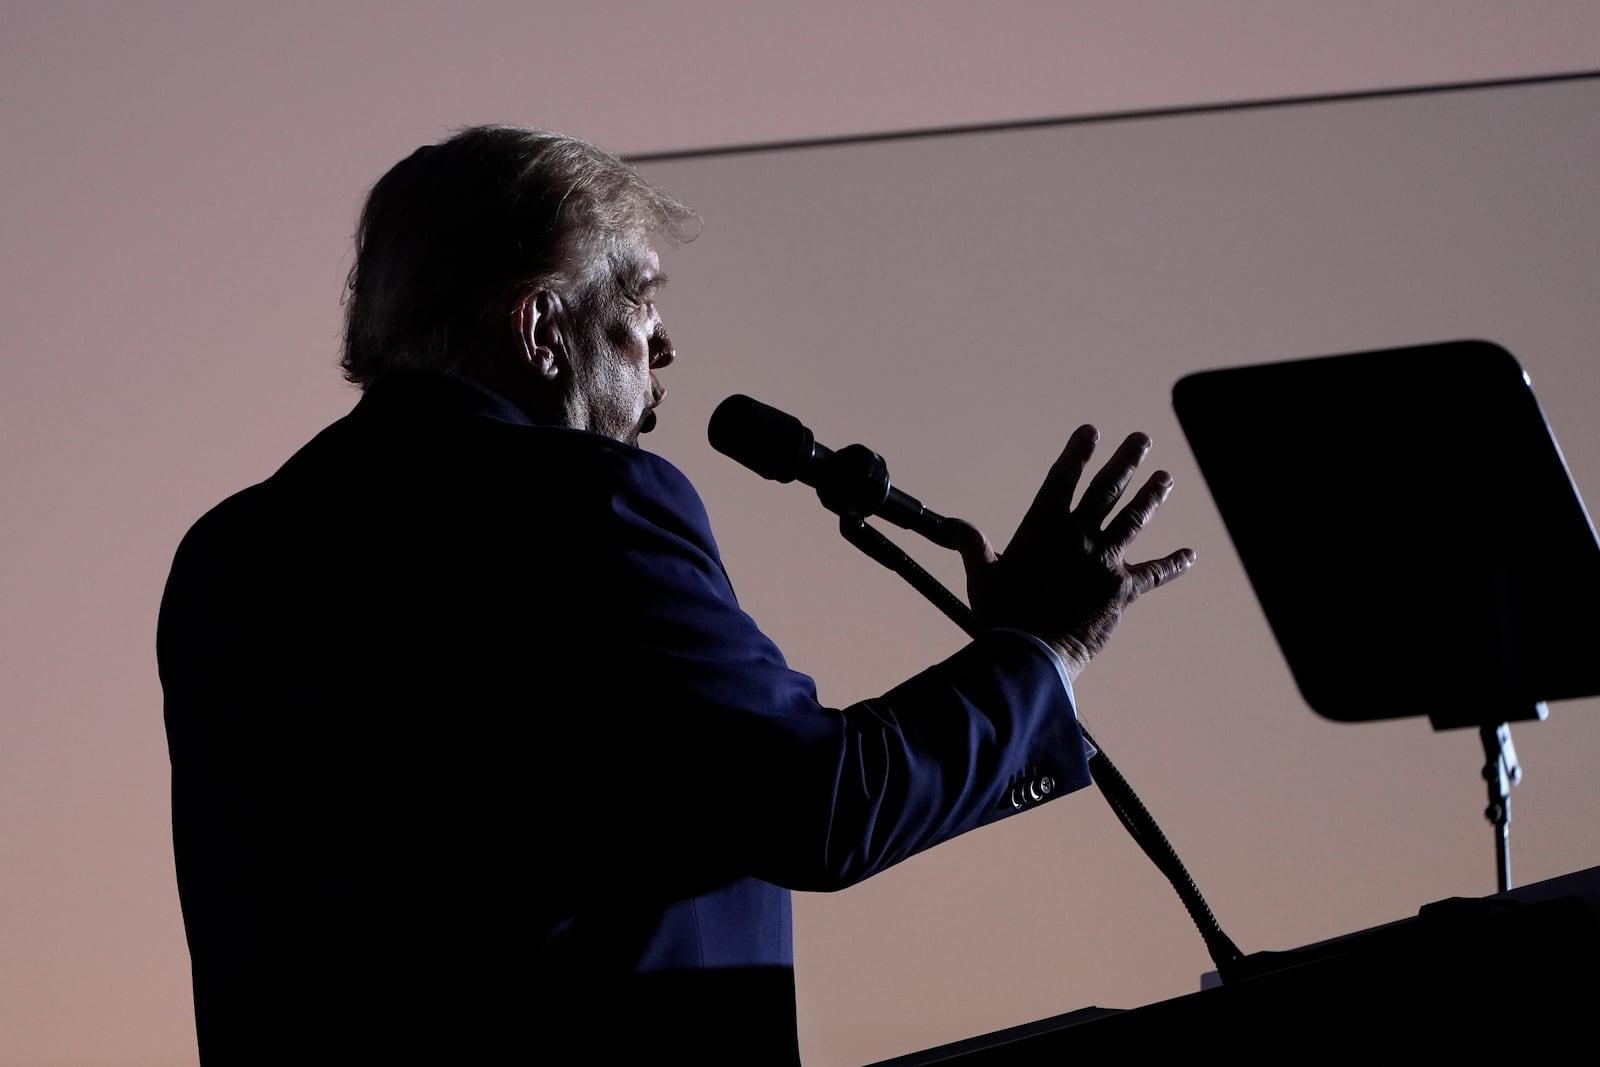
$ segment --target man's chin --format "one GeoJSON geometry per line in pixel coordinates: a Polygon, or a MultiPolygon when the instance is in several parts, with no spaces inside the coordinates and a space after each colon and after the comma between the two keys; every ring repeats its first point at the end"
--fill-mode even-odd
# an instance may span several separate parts
{"type": "Polygon", "coordinates": [[[656,425],[657,418],[653,409],[645,412],[641,419],[636,436],[636,441],[638,435],[652,432],[656,425]]]}

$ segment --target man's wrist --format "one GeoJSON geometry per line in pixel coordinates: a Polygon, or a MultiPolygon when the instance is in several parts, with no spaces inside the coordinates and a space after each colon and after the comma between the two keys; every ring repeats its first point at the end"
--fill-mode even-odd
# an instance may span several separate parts
{"type": "MultiPolygon", "coordinates": [[[[1048,642],[1027,631],[1011,627],[992,627],[989,632],[1014,634],[1029,641],[1045,653],[1055,667],[1074,719],[1078,721],[1081,731],[1081,720],[1078,715],[1077,704],[1068,667],[1061,653],[1048,642]]],[[[1084,756],[1091,759],[1099,752],[1088,738],[1083,737],[1084,756]]]]}

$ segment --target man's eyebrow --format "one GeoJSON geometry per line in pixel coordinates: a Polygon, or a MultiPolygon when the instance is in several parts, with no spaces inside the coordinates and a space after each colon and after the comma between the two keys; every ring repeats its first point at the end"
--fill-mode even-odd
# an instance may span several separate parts
{"type": "Polygon", "coordinates": [[[667,277],[659,268],[658,264],[634,262],[622,265],[615,275],[617,291],[632,299],[643,299],[653,296],[667,281],[667,277]]]}

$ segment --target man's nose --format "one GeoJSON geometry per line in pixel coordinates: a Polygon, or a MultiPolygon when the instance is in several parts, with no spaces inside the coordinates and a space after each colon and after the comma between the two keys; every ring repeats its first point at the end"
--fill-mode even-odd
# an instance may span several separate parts
{"type": "Polygon", "coordinates": [[[669,336],[663,327],[657,326],[651,336],[649,344],[650,368],[655,369],[663,368],[675,361],[676,354],[669,336]]]}

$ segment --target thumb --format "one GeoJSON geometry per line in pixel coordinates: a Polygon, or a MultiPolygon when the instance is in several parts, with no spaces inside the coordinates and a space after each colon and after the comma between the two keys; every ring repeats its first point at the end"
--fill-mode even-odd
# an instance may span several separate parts
{"type": "Polygon", "coordinates": [[[957,551],[961,556],[970,580],[974,573],[998,559],[990,541],[979,529],[962,519],[946,517],[929,538],[941,547],[957,551]]]}

